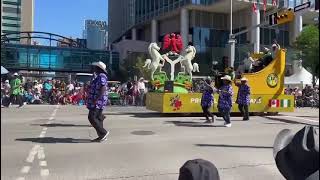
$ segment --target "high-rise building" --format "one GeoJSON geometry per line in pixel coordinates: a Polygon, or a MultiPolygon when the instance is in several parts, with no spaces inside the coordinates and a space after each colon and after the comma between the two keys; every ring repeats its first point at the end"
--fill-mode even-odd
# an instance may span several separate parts
{"type": "Polygon", "coordinates": [[[89,20],[85,20],[85,28],[83,36],[83,38],[87,40],[86,41],[87,48],[91,49],[100,50],[105,50],[107,46],[108,34],[108,27],[106,21],[89,20]]]}
{"type": "MultiPolygon", "coordinates": [[[[124,1],[114,0],[109,0],[109,43],[111,44],[120,42],[124,39],[128,39],[149,42],[161,42],[164,35],[172,32],[181,34],[185,46],[191,40],[197,49],[196,59],[200,65],[204,69],[214,61],[220,61],[222,57],[228,55],[228,42],[230,31],[230,0],[128,0],[124,1]]],[[[236,48],[236,62],[240,62],[245,56],[248,51],[255,52],[260,51],[260,46],[270,46],[275,38],[282,47],[290,47],[295,39],[299,34],[304,24],[313,24],[313,17],[318,16],[318,12],[314,10],[314,0],[311,0],[312,8],[302,15],[297,14],[293,23],[271,27],[261,27],[240,35],[236,37],[237,41],[236,48]]],[[[267,21],[267,15],[276,11],[273,2],[276,2],[278,8],[291,8],[307,1],[305,0],[267,0],[266,13],[263,9],[263,1],[249,0],[233,0],[233,15],[232,32],[235,33],[267,21]],[[257,2],[257,11],[253,12],[253,2],[257,2]]]]}
{"type": "MultiPolygon", "coordinates": [[[[1,34],[8,33],[14,33],[26,31],[33,31],[34,25],[34,0],[1,0],[1,34]]],[[[16,43],[27,43],[27,39],[20,39],[22,40],[17,39],[16,43]]],[[[14,36],[16,36],[18,39],[19,35],[18,34],[14,36]]]]}

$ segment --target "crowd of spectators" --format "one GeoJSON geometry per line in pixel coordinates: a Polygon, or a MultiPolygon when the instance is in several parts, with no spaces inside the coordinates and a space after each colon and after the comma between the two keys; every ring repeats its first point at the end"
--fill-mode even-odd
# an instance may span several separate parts
{"type": "MultiPolygon", "coordinates": [[[[64,80],[54,79],[49,79],[45,80],[39,79],[33,79],[35,80],[28,79],[24,82],[22,82],[22,78],[19,77],[21,84],[18,86],[19,90],[18,96],[13,95],[14,90],[13,88],[15,79],[13,77],[10,81],[8,80],[1,80],[1,105],[7,107],[11,105],[9,104],[15,103],[19,104],[16,97],[20,97],[24,104],[45,104],[58,105],[56,104],[65,105],[69,104],[76,105],[86,105],[87,91],[91,82],[84,83],[75,81],[70,81],[66,83],[64,80]]],[[[142,77],[137,81],[129,81],[125,83],[114,84],[112,83],[108,85],[109,99],[108,105],[109,104],[121,105],[125,106],[129,105],[140,106],[145,106],[145,95],[148,90],[146,82],[142,77]]]]}
{"type": "MultiPolygon", "coordinates": [[[[18,88],[18,94],[21,98],[24,104],[43,104],[43,103],[55,105],[58,104],[64,105],[68,104],[79,105],[84,105],[87,93],[87,89],[89,85],[89,83],[84,84],[80,82],[71,82],[66,83],[65,81],[56,79],[50,79],[44,80],[40,79],[31,81],[31,79],[27,79],[26,82],[20,84],[18,88]]],[[[1,81],[1,104],[8,107],[10,104],[14,103],[16,99],[12,100],[14,90],[13,88],[15,79],[9,80],[1,81]]]]}
{"type": "Polygon", "coordinates": [[[315,86],[313,87],[309,85],[306,85],[305,88],[302,89],[298,87],[293,88],[289,88],[289,87],[285,89],[285,94],[288,95],[294,95],[295,99],[295,103],[296,107],[319,107],[319,86],[315,86]]]}

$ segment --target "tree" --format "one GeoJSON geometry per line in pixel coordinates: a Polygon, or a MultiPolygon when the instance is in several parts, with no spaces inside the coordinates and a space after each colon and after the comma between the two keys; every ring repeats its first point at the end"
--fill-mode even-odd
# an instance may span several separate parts
{"type": "Polygon", "coordinates": [[[139,77],[137,78],[144,77],[145,79],[149,79],[150,77],[150,72],[147,68],[143,68],[146,58],[147,60],[147,55],[143,53],[131,53],[124,61],[121,65],[120,67],[121,75],[124,79],[122,80],[126,81],[133,78],[135,76],[139,77]]]}
{"type": "Polygon", "coordinates": [[[314,86],[316,84],[316,80],[319,79],[319,28],[314,25],[309,25],[305,27],[304,27],[301,33],[295,42],[295,48],[300,51],[297,56],[303,60],[303,66],[312,73],[313,79],[312,77],[312,82],[314,86]]]}
{"type": "Polygon", "coordinates": [[[147,68],[146,66],[144,69],[145,59],[147,59],[141,56],[140,56],[138,57],[137,57],[135,65],[133,66],[135,73],[136,77],[137,76],[139,77],[137,78],[142,77],[147,80],[147,78],[148,80],[150,76],[150,72],[147,68]]]}

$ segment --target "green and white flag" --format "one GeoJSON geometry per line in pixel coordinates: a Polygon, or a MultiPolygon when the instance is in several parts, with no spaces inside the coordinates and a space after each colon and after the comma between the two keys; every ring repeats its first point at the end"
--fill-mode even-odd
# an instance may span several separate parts
{"type": "Polygon", "coordinates": [[[291,101],[287,99],[282,99],[280,105],[282,107],[287,108],[285,107],[290,107],[291,105],[291,101]]]}

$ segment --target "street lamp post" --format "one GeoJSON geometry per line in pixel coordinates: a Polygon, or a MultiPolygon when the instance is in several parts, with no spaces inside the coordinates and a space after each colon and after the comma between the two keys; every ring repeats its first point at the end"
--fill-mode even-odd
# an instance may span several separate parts
{"type": "Polygon", "coordinates": [[[232,18],[233,14],[233,0],[230,0],[230,31],[229,40],[228,42],[230,46],[229,49],[230,47],[230,61],[229,63],[230,67],[234,67],[235,55],[235,45],[236,41],[233,35],[233,16],[232,18]]]}

